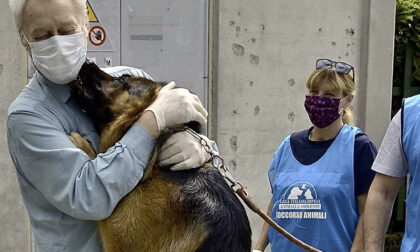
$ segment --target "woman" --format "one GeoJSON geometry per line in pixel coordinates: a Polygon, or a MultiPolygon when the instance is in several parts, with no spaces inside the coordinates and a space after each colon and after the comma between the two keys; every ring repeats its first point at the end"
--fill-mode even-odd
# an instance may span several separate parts
{"type": "MultiPolygon", "coordinates": [[[[277,223],[298,238],[312,246],[324,251],[363,251],[362,219],[367,192],[375,173],[370,169],[377,152],[376,148],[369,138],[357,127],[349,126],[354,123],[350,107],[355,93],[354,70],[351,65],[341,62],[336,62],[326,59],[321,59],[316,61],[316,68],[308,78],[307,87],[309,93],[305,100],[305,107],[313,126],[306,130],[289,135],[278,148],[268,171],[269,179],[272,189],[273,196],[268,208],[268,212],[277,223]]],[[[263,251],[270,241],[272,251],[304,251],[271,228],[265,223],[254,251],[263,251]]]]}

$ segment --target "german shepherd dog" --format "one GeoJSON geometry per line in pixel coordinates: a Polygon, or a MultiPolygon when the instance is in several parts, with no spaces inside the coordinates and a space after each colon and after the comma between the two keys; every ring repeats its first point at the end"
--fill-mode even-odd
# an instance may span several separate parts
{"type": "MultiPolygon", "coordinates": [[[[100,235],[105,252],[125,251],[146,252],[162,251],[169,252],[216,251],[236,252],[251,251],[251,231],[246,213],[242,205],[232,190],[221,175],[216,169],[203,167],[189,170],[172,172],[166,167],[158,167],[157,162],[157,151],[163,142],[172,134],[184,129],[185,124],[165,130],[159,137],[154,151],[143,177],[137,186],[126,196],[119,203],[110,217],[98,223],[100,235]]],[[[100,133],[100,152],[102,153],[119,141],[131,125],[135,123],[142,113],[155,99],[159,91],[165,84],[152,81],[144,78],[125,75],[117,78],[109,75],[101,70],[92,62],[86,62],[79,73],[78,80],[71,87],[73,96],[79,103],[81,108],[89,113],[100,133]]],[[[77,146],[83,150],[93,159],[96,155],[89,143],[74,131],[69,137],[77,146]]],[[[198,123],[188,125],[197,128],[198,123]]]]}

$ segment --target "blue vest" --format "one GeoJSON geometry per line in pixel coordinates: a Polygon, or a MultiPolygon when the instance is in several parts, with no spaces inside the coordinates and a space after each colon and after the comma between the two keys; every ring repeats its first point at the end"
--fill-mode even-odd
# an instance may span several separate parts
{"type": "MultiPolygon", "coordinates": [[[[361,131],[357,128],[344,125],[340,132],[324,155],[316,162],[310,165],[303,165],[294,157],[290,143],[290,136],[286,138],[277,151],[269,170],[269,175],[273,190],[273,207],[271,217],[281,226],[289,232],[306,243],[325,252],[334,251],[349,251],[352,244],[358,220],[358,205],[354,191],[354,143],[355,135],[361,131]]],[[[270,227],[268,233],[270,243],[273,252],[284,251],[290,252],[295,251],[305,251],[278,233],[270,227]]]]}
{"type": "Polygon", "coordinates": [[[401,247],[401,251],[420,251],[420,208],[419,206],[420,202],[419,198],[420,190],[420,175],[417,169],[420,168],[420,111],[420,96],[418,95],[404,100],[404,107],[402,116],[403,120],[402,129],[403,129],[402,136],[402,146],[408,162],[408,171],[410,175],[408,193],[406,199],[406,221],[405,232],[401,247]]]}

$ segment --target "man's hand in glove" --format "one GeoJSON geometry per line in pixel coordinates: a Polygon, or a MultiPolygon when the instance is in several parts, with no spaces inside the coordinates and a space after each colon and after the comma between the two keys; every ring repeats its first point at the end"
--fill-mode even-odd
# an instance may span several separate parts
{"type": "Polygon", "coordinates": [[[197,96],[189,92],[188,90],[181,88],[174,89],[175,85],[175,82],[170,82],[161,89],[155,100],[145,111],[150,111],[154,114],[159,132],[164,128],[181,124],[187,123],[191,121],[196,121],[204,125],[207,121],[206,119],[208,114],[197,96]]]}
{"type": "MultiPolygon", "coordinates": [[[[170,169],[174,171],[177,170],[182,170],[200,167],[207,161],[210,159],[210,155],[195,137],[186,131],[182,131],[177,133],[176,133],[166,140],[166,141],[162,146],[159,152],[159,166],[164,166],[173,165],[170,169]]],[[[211,147],[210,140],[206,136],[200,135],[207,143],[211,147]]]]}

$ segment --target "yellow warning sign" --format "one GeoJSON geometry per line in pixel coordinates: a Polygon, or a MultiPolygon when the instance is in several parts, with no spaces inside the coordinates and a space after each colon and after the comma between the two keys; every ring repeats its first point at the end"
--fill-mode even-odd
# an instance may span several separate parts
{"type": "Polygon", "coordinates": [[[99,22],[96,16],[96,15],[91,7],[90,3],[87,0],[87,6],[88,14],[89,22],[99,22]]]}

